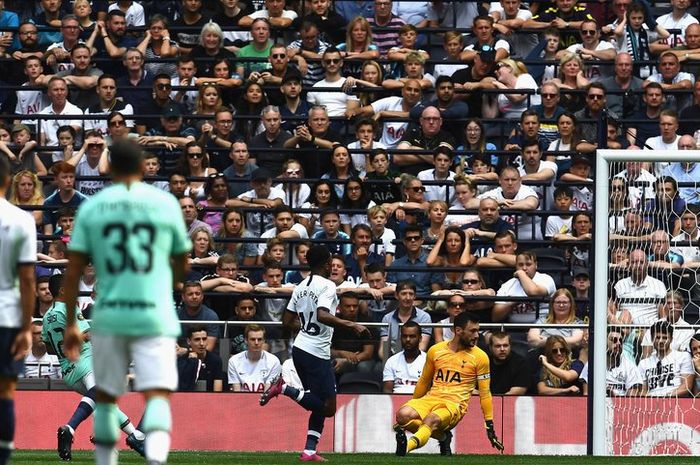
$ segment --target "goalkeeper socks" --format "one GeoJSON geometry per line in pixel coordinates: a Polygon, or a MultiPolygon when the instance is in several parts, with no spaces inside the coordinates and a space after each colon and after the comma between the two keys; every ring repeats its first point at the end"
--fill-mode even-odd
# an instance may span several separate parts
{"type": "Polygon", "coordinates": [[[0,465],[6,465],[9,461],[10,456],[14,446],[13,442],[15,430],[15,418],[14,401],[11,399],[0,398],[0,465]]]}
{"type": "Polygon", "coordinates": [[[314,412],[309,416],[307,436],[305,447],[305,452],[310,453],[307,451],[314,451],[311,454],[316,451],[316,448],[319,441],[324,428],[325,418],[321,413],[314,412]]]}
{"type": "Polygon", "coordinates": [[[166,463],[171,443],[170,433],[172,426],[172,419],[169,401],[166,397],[160,396],[155,396],[147,400],[143,421],[143,430],[146,435],[145,442],[145,452],[147,461],[152,461],[166,463]]]}
{"type": "Polygon", "coordinates": [[[422,425],[414,434],[408,442],[407,452],[424,446],[431,437],[432,431],[430,427],[426,425],[422,425]]]}
{"type": "Polygon", "coordinates": [[[403,425],[399,425],[401,428],[405,430],[415,434],[422,424],[422,421],[419,419],[414,419],[403,425]]]}
{"type": "Polygon", "coordinates": [[[93,412],[95,408],[95,403],[93,399],[88,396],[84,396],[81,400],[73,414],[69,420],[67,424],[70,428],[73,434],[80,424],[88,418],[93,412]]]}

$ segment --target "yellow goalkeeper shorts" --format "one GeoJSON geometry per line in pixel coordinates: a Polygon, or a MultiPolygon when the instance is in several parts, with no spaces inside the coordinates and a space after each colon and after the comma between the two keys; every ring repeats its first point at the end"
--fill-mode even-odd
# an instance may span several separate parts
{"type": "Polygon", "coordinates": [[[437,397],[431,397],[429,394],[419,399],[412,399],[403,405],[413,408],[419,415],[422,421],[428,416],[431,412],[440,418],[440,430],[445,431],[449,430],[455,427],[462,418],[463,414],[458,404],[453,403],[437,397]]]}

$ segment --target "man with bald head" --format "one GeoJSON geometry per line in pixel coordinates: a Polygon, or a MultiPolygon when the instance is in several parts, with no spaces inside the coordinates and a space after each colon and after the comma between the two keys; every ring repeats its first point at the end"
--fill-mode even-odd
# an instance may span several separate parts
{"type": "MultiPolygon", "coordinates": [[[[440,112],[438,108],[434,106],[428,106],[422,111],[419,121],[419,125],[412,124],[397,148],[407,150],[413,149],[421,151],[434,151],[438,146],[443,146],[453,150],[457,146],[453,136],[442,128],[443,120],[440,112]]],[[[417,153],[413,154],[395,154],[393,162],[397,165],[402,167],[402,171],[415,174],[423,170],[433,168],[433,157],[432,153],[417,153]]]]}
{"type": "MultiPolygon", "coordinates": [[[[671,177],[679,183],[700,183],[700,165],[694,161],[689,160],[678,162],[672,162],[664,170],[663,175],[671,177]]],[[[700,193],[695,187],[679,187],[678,192],[682,200],[689,204],[700,205],[700,193]]],[[[678,138],[678,150],[696,150],[697,143],[693,136],[686,134],[678,138]]],[[[681,217],[681,223],[683,222],[681,217]]]]}
{"type": "Polygon", "coordinates": [[[463,225],[462,227],[468,239],[478,238],[479,243],[472,246],[472,255],[478,258],[485,257],[488,251],[494,248],[493,241],[496,235],[505,231],[514,231],[513,226],[509,223],[501,218],[499,212],[500,207],[497,199],[493,198],[483,198],[479,201],[478,212],[479,220],[463,225]]]}
{"type": "Polygon", "coordinates": [[[625,118],[630,117],[639,110],[639,93],[642,89],[643,81],[638,77],[633,75],[633,59],[631,55],[625,51],[616,55],[614,62],[614,75],[603,79],[600,81],[608,91],[607,102],[608,109],[625,118]]]}
{"type": "Polygon", "coordinates": [[[632,320],[632,324],[650,325],[656,320],[658,303],[665,297],[667,290],[663,282],[650,276],[648,272],[648,261],[646,253],[640,249],[630,251],[627,267],[630,276],[617,281],[614,287],[619,301],[619,310],[629,310],[632,320]],[[647,299],[644,301],[629,301],[629,299],[647,299]]]}

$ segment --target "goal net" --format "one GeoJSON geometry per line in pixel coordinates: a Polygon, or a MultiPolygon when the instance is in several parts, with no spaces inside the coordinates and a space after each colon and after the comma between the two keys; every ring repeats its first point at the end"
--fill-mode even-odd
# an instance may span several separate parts
{"type": "Polygon", "coordinates": [[[700,233],[698,226],[700,183],[700,151],[690,150],[681,151],[601,150],[597,153],[595,184],[595,234],[594,271],[595,309],[592,359],[589,367],[593,414],[593,452],[597,455],[671,455],[700,453],[700,402],[692,396],[698,394],[700,361],[694,363],[693,350],[700,355],[700,335],[695,336],[700,296],[698,273],[700,266],[700,233]]]}

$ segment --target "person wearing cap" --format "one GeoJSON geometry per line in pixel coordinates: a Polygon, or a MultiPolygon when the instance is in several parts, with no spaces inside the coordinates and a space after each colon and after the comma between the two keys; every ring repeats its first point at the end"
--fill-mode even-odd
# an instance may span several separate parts
{"type": "MultiPolygon", "coordinates": [[[[137,114],[146,115],[160,115],[167,106],[175,106],[179,108],[180,114],[184,112],[185,107],[171,98],[171,76],[164,73],[156,75],[153,79],[152,88],[152,93],[142,93],[138,103],[133,106],[137,114]]],[[[158,118],[150,117],[141,117],[136,120],[136,130],[138,134],[143,135],[148,128],[152,128],[158,125],[158,118]]]]}
{"type": "Polygon", "coordinates": [[[302,77],[299,71],[295,68],[290,68],[285,72],[280,89],[285,101],[279,106],[282,119],[282,129],[291,133],[303,120],[307,119],[311,106],[306,100],[301,98],[302,86],[302,77]]]}
{"type": "Polygon", "coordinates": [[[300,39],[293,41],[287,48],[287,52],[290,59],[296,56],[301,56],[308,61],[307,72],[303,77],[303,81],[301,81],[305,87],[311,87],[317,82],[323,79],[324,71],[320,61],[325,50],[332,45],[320,39],[320,32],[317,24],[309,21],[303,21],[300,27],[300,39]]]}
{"type": "Polygon", "coordinates": [[[572,271],[572,287],[576,301],[576,316],[585,322],[589,321],[590,315],[590,310],[592,299],[592,294],[589,293],[591,286],[590,274],[588,269],[580,267],[574,267],[572,271]]]}
{"type": "MultiPolygon", "coordinates": [[[[264,168],[256,168],[251,175],[251,189],[226,202],[226,207],[249,208],[256,208],[260,210],[266,210],[271,211],[284,203],[285,193],[280,189],[272,187],[272,176],[270,172],[264,168]]],[[[268,229],[274,226],[273,217],[271,213],[265,213],[261,211],[251,211],[246,214],[246,220],[247,230],[256,235],[260,235],[268,229]]]]}
{"type": "Polygon", "coordinates": [[[494,36],[494,19],[489,16],[482,15],[474,17],[472,30],[476,37],[476,42],[465,47],[460,56],[460,60],[472,63],[479,52],[485,45],[491,47],[495,53],[495,61],[497,62],[510,56],[510,44],[506,41],[502,39],[496,39],[494,36]]]}
{"type": "Polygon", "coordinates": [[[483,45],[477,50],[472,64],[465,68],[455,71],[452,76],[453,81],[455,85],[455,90],[460,91],[464,91],[464,93],[458,94],[460,99],[465,101],[468,105],[469,109],[468,117],[482,117],[482,107],[484,103],[484,99],[489,97],[480,92],[483,89],[496,89],[494,70],[494,65],[496,58],[496,51],[489,45],[483,45]]]}
{"type": "MultiPolygon", "coordinates": [[[[591,182],[594,180],[590,177],[591,171],[591,160],[585,155],[572,156],[571,167],[566,171],[562,172],[560,179],[563,182],[591,182]]],[[[593,194],[589,187],[585,186],[571,186],[573,194],[572,206],[573,210],[591,210],[593,207],[593,194]]]]}
{"type": "Polygon", "coordinates": [[[137,140],[139,144],[149,147],[160,147],[164,148],[158,152],[164,172],[168,173],[174,169],[178,154],[172,151],[178,147],[183,147],[188,143],[195,140],[196,132],[192,127],[184,125],[180,107],[176,104],[169,104],[162,109],[159,126],[153,127],[137,140]]]}

